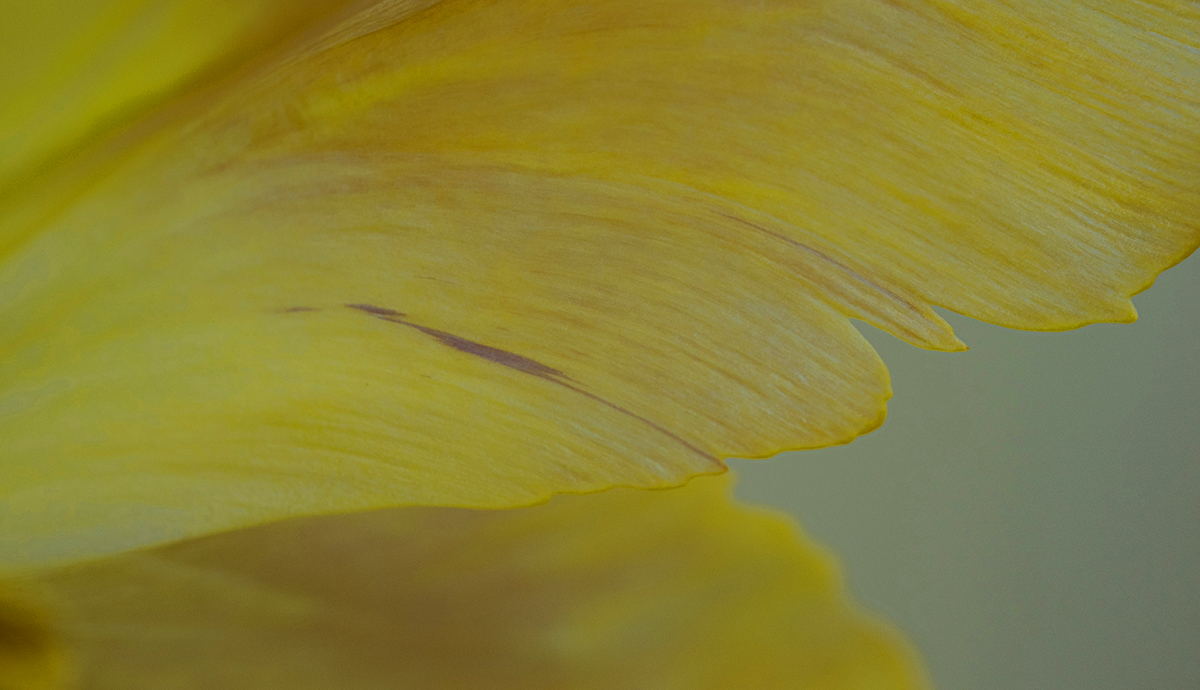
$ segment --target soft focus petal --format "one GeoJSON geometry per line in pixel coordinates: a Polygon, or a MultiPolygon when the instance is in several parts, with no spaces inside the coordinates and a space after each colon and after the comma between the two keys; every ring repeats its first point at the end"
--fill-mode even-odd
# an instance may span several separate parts
{"type": "Polygon", "coordinates": [[[88,135],[126,117],[183,88],[227,70],[267,47],[289,38],[322,18],[335,18],[350,0],[40,0],[2,2],[0,28],[0,189],[19,183],[21,177],[53,154],[67,154],[66,149],[88,135]]]}
{"type": "Polygon", "coordinates": [[[384,3],[306,47],[291,47],[172,107],[12,205],[0,229],[0,435],[6,446],[0,504],[0,559],[12,564],[75,558],[296,515],[407,504],[505,507],[613,485],[667,486],[722,467],[719,459],[846,442],[880,423],[890,391],[885,368],[848,319],[859,317],[921,346],[952,350],[962,347],[931,304],[1012,326],[1053,329],[1134,317],[1129,297],[1196,247],[1200,167],[1200,17],[1193,2],[975,2],[666,0],[609,2],[447,0],[417,12],[414,3],[384,3]]]}
{"type": "Polygon", "coordinates": [[[848,607],[831,560],[778,516],[737,506],[727,498],[727,481],[707,478],[670,492],[621,491],[555,498],[545,506],[507,511],[413,508],[291,520],[41,573],[36,577],[58,609],[57,636],[74,654],[80,687],[111,690],[315,688],[576,688],[785,689],[892,689],[924,687],[920,668],[894,634],[848,607]]]}
{"type": "Polygon", "coordinates": [[[73,660],[60,631],[53,624],[55,617],[51,607],[45,606],[43,599],[47,593],[44,588],[34,586],[27,580],[0,579],[0,690],[55,690],[65,685],[73,675],[73,660]]]}

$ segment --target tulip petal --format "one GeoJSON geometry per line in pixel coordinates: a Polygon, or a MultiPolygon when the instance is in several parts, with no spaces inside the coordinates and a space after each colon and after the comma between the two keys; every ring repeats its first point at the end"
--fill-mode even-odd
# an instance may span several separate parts
{"type": "Polygon", "coordinates": [[[30,581],[0,580],[0,690],[57,690],[69,682],[72,675],[73,661],[70,651],[62,638],[62,631],[55,628],[54,615],[50,608],[39,602],[47,593],[43,587],[31,587],[30,581]]]}
{"type": "Polygon", "coordinates": [[[508,511],[407,508],[285,521],[39,573],[37,578],[59,610],[58,634],[74,652],[79,686],[93,689],[238,688],[604,688],[764,689],[771,688],[924,688],[921,669],[896,635],[848,606],[831,560],[780,516],[739,506],[727,498],[728,481],[706,478],[670,492],[623,490],[590,495],[555,497],[548,505],[508,511]]]}
{"type": "Polygon", "coordinates": [[[297,515],[401,505],[513,506],[536,502],[555,492],[676,485],[693,475],[723,471],[721,460],[847,442],[881,423],[890,389],[884,365],[849,321],[860,318],[924,348],[963,348],[932,304],[1012,327],[1054,329],[1135,316],[1129,298],[1200,244],[1200,28],[1194,3],[1085,0],[1047,2],[624,0],[614,2],[446,0],[437,4],[382,3],[304,48],[289,48],[177,103],[15,203],[0,221],[0,435],[6,447],[0,502],[0,563],[21,564],[83,557],[297,515]]]}
{"type": "Polygon", "coordinates": [[[335,18],[349,0],[42,0],[38,2],[5,2],[0,30],[0,190],[56,154],[61,155],[81,140],[197,82],[212,79],[266,46],[284,41],[324,17],[335,18]]]}

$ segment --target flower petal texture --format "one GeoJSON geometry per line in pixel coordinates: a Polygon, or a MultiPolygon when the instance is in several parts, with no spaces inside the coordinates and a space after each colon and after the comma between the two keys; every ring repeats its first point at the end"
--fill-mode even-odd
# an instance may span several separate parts
{"type": "Polygon", "coordinates": [[[720,459],[847,442],[881,423],[890,389],[885,367],[850,321],[860,318],[923,348],[963,348],[933,305],[1008,326],[1049,330],[1135,318],[1129,298],[1200,244],[1200,13],[1193,2],[905,0],[446,1],[371,4],[310,41],[265,52],[207,88],[183,96],[4,205],[0,225],[0,432],[5,448],[0,504],[0,563],[15,565],[75,559],[298,515],[404,505],[506,507],[615,486],[663,487],[724,469],[720,459]]]}
{"type": "Polygon", "coordinates": [[[188,687],[321,689],[326,688],[734,688],[912,689],[926,687],[921,670],[895,634],[848,607],[830,559],[776,514],[745,509],[731,501],[723,478],[703,478],[670,493],[629,490],[553,498],[548,505],[505,511],[411,508],[295,519],[41,572],[35,578],[58,608],[57,635],[73,652],[78,687],[130,690],[188,687]]]}
{"type": "Polygon", "coordinates": [[[0,189],[15,183],[55,155],[67,155],[73,145],[142,108],[234,66],[265,46],[289,39],[323,17],[337,14],[348,1],[344,0],[47,0],[38,2],[6,2],[1,5],[5,19],[0,25],[0,189]]]}

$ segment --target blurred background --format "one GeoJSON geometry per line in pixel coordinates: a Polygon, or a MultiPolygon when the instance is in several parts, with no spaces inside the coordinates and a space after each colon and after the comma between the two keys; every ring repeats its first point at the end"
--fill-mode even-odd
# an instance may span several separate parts
{"type": "Polygon", "coordinates": [[[865,324],[857,324],[890,367],[895,392],[884,427],[848,446],[782,455],[767,461],[733,461],[742,499],[776,506],[796,515],[807,532],[838,555],[853,596],[865,607],[902,627],[922,652],[936,687],[946,690],[1052,689],[1127,690],[1137,688],[1195,690],[1200,687],[1200,256],[1165,273],[1153,288],[1133,299],[1141,319],[1134,325],[1097,325],[1066,333],[1015,332],[942,312],[972,351],[958,354],[923,352],[865,324]]]}

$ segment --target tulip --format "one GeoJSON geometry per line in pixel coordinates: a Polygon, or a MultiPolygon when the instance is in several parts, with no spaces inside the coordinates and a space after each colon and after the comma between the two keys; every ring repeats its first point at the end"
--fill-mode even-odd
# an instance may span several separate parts
{"type": "Polygon", "coordinates": [[[13,97],[6,97],[0,216],[0,426],[6,477],[0,497],[0,569],[9,572],[8,657],[18,683],[135,687],[390,686],[701,687],[916,687],[924,681],[902,645],[847,604],[813,547],[699,489],[550,499],[555,494],[672,487],[726,469],[723,460],[845,443],[881,424],[891,389],[884,363],[849,321],[858,318],[922,348],[951,351],[965,348],[933,305],[1004,326],[1051,331],[1135,317],[1130,298],[1198,246],[1199,18],[1187,3],[708,0],[604,3],[478,0],[203,4],[193,0],[20,8],[13,97]],[[454,510],[513,509],[514,517],[454,510]]]}

